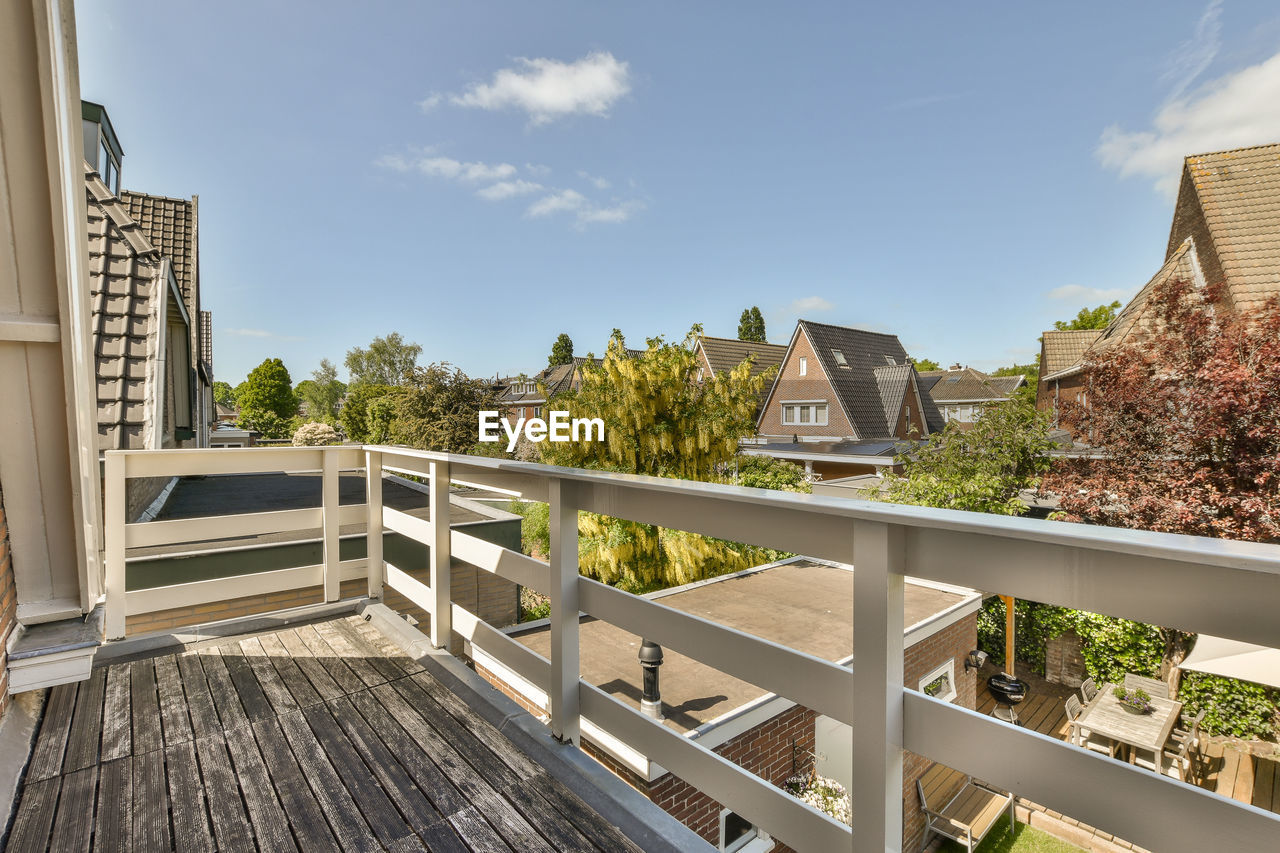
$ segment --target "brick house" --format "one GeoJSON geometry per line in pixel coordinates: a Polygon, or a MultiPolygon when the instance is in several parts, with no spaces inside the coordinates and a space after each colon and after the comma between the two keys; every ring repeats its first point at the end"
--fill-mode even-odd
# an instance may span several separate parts
{"type": "Polygon", "coordinates": [[[800,320],[795,330],[758,420],[758,443],[744,446],[744,452],[803,463],[807,473],[827,479],[869,473],[893,464],[894,448],[899,441],[922,437],[942,428],[942,418],[928,393],[922,393],[919,376],[896,335],[800,320]]]}
{"type": "Polygon", "coordinates": [[[1025,384],[1026,379],[1023,375],[998,377],[992,376],[967,366],[957,364],[946,370],[921,371],[917,373],[921,390],[931,398],[946,423],[955,423],[962,430],[970,429],[985,406],[1008,401],[1017,390],[1025,384]]]}
{"type": "MultiPolygon", "coordinates": [[[[847,726],[675,652],[665,649],[660,674],[663,713],[666,725],[774,784],[782,785],[789,776],[811,769],[849,785],[852,771],[851,734],[847,726]]],[[[649,594],[660,603],[826,659],[847,664],[852,660],[853,567],[795,556],[781,562],[649,594]]],[[[907,580],[905,596],[905,684],[973,709],[976,704],[976,677],[964,670],[965,657],[976,647],[980,594],[971,590],[907,580]]],[[[585,726],[583,748],[715,846],[735,832],[754,832],[749,822],[739,821],[719,803],[621,741],[585,726]]],[[[580,625],[582,677],[618,698],[638,704],[641,694],[640,639],[603,621],[585,618],[580,625]]],[[[476,671],[535,714],[545,714],[547,695],[493,658],[472,649],[476,671]]],[[[913,784],[933,762],[907,754],[904,766],[904,849],[918,847],[925,826],[913,784]]],[[[550,633],[545,620],[507,630],[508,635],[545,657],[549,653],[550,633]]],[[[772,842],[759,837],[752,851],[774,850],[772,842]]]]}
{"type": "MultiPolygon", "coordinates": [[[[779,368],[787,352],[787,346],[706,336],[699,336],[695,344],[695,355],[698,365],[696,378],[700,383],[706,377],[731,371],[747,359],[752,359],[750,376],[755,377],[772,368],[779,368]]],[[[773,383],[767,382],[761,392],[760,409],[762,409],[773,383]]]]}
{"type": "Polygon", "coordinates": [[[1090,360],[1110,348],[1140,337],[1151,329],[1148,298],[1161,283],[1182,278],[1198,286],[1222,285],[1222,307],[1226,310],[1246,310],[1261,306],[1267,299],[1280,294],[1280,144],[1259,146],[1186,157],[1163,266],[1120,311],[1105,331],[1046,331],[1043,336],[1040,379],[1037,391],[1037,408],[1056,413],[1066,401],[1087,403],[1087,366],[1090,360]]]}

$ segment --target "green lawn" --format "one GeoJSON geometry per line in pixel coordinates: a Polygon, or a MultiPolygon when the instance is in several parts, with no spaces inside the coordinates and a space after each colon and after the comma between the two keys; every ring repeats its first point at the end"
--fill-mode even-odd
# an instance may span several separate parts
{"type": "MultiPolygon", "coordinates": [[[[1008,817],[1002,817],[983,841],[976,849],[976,853],[1078,853],[1081,848],[1054,837],[1042,831],[1023,824],[1018,824],[1016,834],[1009,833],[1008,817]]],[[[946,841],[940,849],[944,853],[953,853],[966,850],[963,846],[951,841],[946,841]]]]}

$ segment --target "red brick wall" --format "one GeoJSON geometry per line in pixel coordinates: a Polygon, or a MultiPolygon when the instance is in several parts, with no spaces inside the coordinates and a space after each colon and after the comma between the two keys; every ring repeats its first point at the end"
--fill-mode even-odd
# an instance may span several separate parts
{"type": "Polygon", "coordinates": [[[893,435],[898,438],[905,439],[911,438],[913,431],[916,437],[923,437],[925,433],[924,419],[917,400],[917,388],[913,377],[909,382],[909,386],[906,392],[903,407],[899,414],[898,422],[895,426],[893,435]]]}
{"type": "Polygon", "coordinates": [[[10,702],[9,689],[9,676],[7,668],[7,644],[11,634],[17,625],[16,614],[16,589],[11,557],[6,514],[5,515],[2,490],[0,490],[0,718],[7,710],[10,702]]]}
{"type": "Polygon", "coordinates": [[[812,435],[853,437],[854,433],[806,335],[801,331],[780,370],[768,405],[761,417],[758,431],[762,435],[812,435]],[[782,400],[826,400],[828,405],[828,424],[824,426],[782,424],[782,400]],[[799,375],[799,357],[807,358],[807,370],[804,378],[799,375]]]}

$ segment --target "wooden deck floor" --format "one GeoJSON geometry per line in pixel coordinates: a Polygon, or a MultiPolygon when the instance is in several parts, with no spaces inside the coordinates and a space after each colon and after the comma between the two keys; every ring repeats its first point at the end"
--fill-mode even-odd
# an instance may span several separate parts
{"type": "Polygon", "coordinates": [[[526,756],[427,672],[396,649],[374,628],[353,615],[154,658],[95,669],[91,680],[51,690],[8,844],[10,851],[130,850],[231,851],[341,850],[540,851],[639,851],[638,847],[526,756]]]}

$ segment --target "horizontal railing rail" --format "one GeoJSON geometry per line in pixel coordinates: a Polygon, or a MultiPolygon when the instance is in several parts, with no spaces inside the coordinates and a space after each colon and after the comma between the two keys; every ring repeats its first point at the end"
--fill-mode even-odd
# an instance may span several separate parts
{"type": "MultiPolygon", "coordinates": [[[[382,559],[381,537],[369,536],[368,593],[379,599],[389,587],[429,614],[432,644],[447,648],[454,633],[544,693],[553,734],[577,743],[581,732],[603,732],[643,754],[798,850],[901,850],[903,805],[902,758],[906,749],[996,784],[1141,846],[1157,850],[1265,849],[1280,832],[1278,816],[1002,723],[903,687],[903,587],[908,576],[1279,647],[1280,621],[1273,617],[1280,597],[1280,554],[1275,546],[939,510],[583,470],[379,446],[356,448],[207,451],[195,461],[178,456],[157,461],[144,452],[108,454],[108,493],[121,476],[166,476],[179,473],[244,473],[292,464],[326,472],[322,527],[336,537],[336,469],[365,468],[369,529],[390,529],[430,548],[429,577],[421,581],[382,559]],[[854,665],[845,667],[580,577],[578,571],[577,515],[581,510],[854,564],[854,665]],[[739,679],[853,726],[853,833],[766,782],[581,680],[577,632],[581,612],[641,635],[739,679]],[[449,482],[468,484],[550,504],[550,564],[449,529],[449,482]],[[452,602],[448,583],[451,557],[551,597],[550,657],[541,656],[452,602]],[[381,482],[387,471],[427,478],[431,516],[424,520],[382,506],[381,482]],[[1186,593],[1204,589],[1215,601],[1186,593]]],[[[112,593],[113,547],[123,553],[126,526],[108,501],[108,626],[121,596],[112,593]]],[[[335,588],[344,570],[325,551],[324,584],[335,588]]]]}

